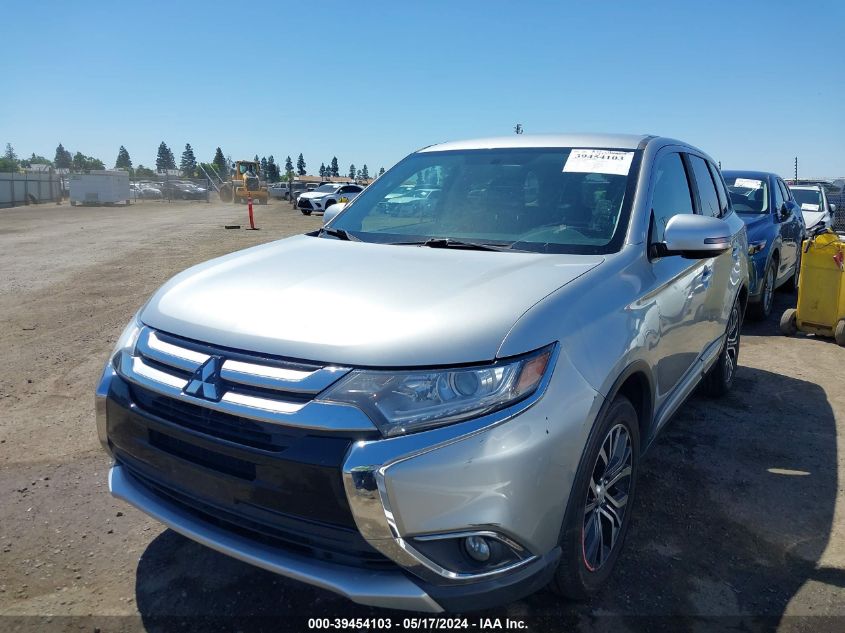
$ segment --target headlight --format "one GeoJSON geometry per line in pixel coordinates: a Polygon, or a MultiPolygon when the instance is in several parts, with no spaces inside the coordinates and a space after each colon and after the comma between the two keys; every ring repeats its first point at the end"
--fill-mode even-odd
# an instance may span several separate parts
{"type": "Polygon", "coordinates": [[[137,340],[142,327],[139,317],[140,311],[135,314],[118,339],[116,344],[109,357],[115,370],[119,370],[119,355],[122,351],[126,351],[131,355],[134,351],[137,340]]]}
{"type": "Polygon", "coordinates": [[[384,371],[355,370],[320,396],[319,400],[351,404],[358,407],[371,418],[385,437],[392,437],[473,418],[506,407],[530,396],[537,388],[550,368],[553,346],[549,346],[528,355],[483,366],[438,370],[384,371]]]}
{"type": "Polygon", "coordinates": [[[767,244],[767,240],[762,240],[754,242],[750,242],[748,251],[749,255],[753,255],[759,252],[761,252],[765,249],[767,244]]]}

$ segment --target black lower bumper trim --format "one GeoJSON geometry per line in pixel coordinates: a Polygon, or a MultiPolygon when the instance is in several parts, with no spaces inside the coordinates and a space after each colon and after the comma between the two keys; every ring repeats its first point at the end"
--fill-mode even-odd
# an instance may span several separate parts
{"type": "Polygon", "coordinates": [[[545,555],[515,572],[493,579],[465,585],[436,585],[415,580],[426,593],[447,611],[455,613],[474,611],[502,606],[534,593],[549,584],[555,573],[561,554],[560,548],[556,547],[545,555]]]}

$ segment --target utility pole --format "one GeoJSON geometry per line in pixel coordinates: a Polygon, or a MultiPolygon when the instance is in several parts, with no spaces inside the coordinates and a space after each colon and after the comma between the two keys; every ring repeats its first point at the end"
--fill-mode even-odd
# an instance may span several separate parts
{"type": "Polygon", "coordinates": [[[798,157],[796,156],[794,160],[794,180],[798,181],[798,157]]]}
{"type": "Polygon", "coordinates": [[[515,134],[519,135],[523,133],[523,127],[521,123],[517,123],[514,128],[515,134]]]}

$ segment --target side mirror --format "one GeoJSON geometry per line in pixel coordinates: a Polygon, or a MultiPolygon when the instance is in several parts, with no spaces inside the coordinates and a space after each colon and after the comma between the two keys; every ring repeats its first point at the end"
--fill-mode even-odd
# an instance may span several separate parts
{"type": "Polygon", "coordinates": [[[678,255],[687,259],[701,259],[714,257],[729,250],[732,246],[732,234],[729,224],[723,219],[712,217],[685,213],[674,216],[668,221],[664,231],[664,242],[655,245],[657,256],[667,256],[678,255]]]}
{"type": "Polygon", "coordinates": [[[325,209],[323,217],[323,224],[324,226],[336,217],[347,205],[347,203],[337,203],[332,205],[325,209]]]}
{"type": "Polygon", "coordinates": [[[830,207],[831,213],[835,213],[837,209],[837,205],[835,204],[831,204],[829,205],[830,207]]]}
{"type": "Polygon", "coordinates": [[[795,211],[794,207],[798,205],[790,201],[788,201],[783,203],[780,210],[780,216],[781,220],[785,220],[792,216],[795,211]]]}

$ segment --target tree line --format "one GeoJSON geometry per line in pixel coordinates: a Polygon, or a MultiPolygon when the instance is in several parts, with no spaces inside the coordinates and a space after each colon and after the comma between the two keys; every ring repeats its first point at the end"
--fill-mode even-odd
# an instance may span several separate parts
{"type": "MultiPolygon", "coordinates": [[[[225,156],[218,146],[210,163],[199,163],[190,144],[186,144],[178,165],[173,152],[163,140],[158,147],[154,170],[141,164],[134,166],[128,150],[121,144],[114,165],[114,169],[124,169],[137,178],[152,178],[160,171],[178,169],[184,177],[204,177],[203,170],[210,173],[214,171],[225,179],[233,163],[230,157],[225,156]]],[[[77,152],[73,154],[60,142],[56,148],[53,160],[32,153],[30,158],[19,159],[11,144],[7,142],[5,153],[0,159],[0,171],[13,171],[39,164],[79,171],[105,169],[105,164],[99,159],[77,152]]],[[[295,164],[288,155],[284,162],[284,171],[272,155],[260,158],[256,154],[253,160],[260,165],[260,177],[269,182],[290,181],[296,177],[307,175],[307,164],[301,152],[295,164]]],[[[333,156],[329,163],[321,163],[318,174],[323,178],[340,177],[340,169],[337,157],[333,156]]],[[[367,180],[370,176],[366,163],[359,169],[351,163],[345,175],[352,180],[367,180]]],[[[377,175],[383,174],[385,170],[382,166],[377,175]]]]}

